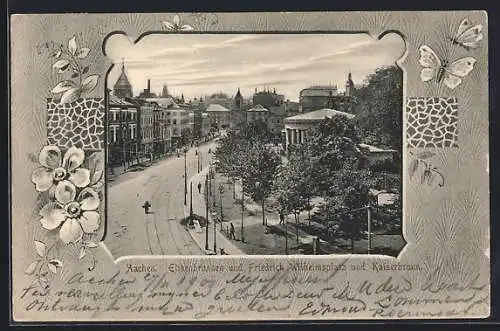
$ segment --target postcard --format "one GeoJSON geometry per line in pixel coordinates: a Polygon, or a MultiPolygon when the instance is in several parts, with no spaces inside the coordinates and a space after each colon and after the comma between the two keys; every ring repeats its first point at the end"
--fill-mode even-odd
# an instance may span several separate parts
{"type": "Polygon", "coordinates": [[[24,14],[10,16],[11,294],[12,322],[195,321],[450,319],[489,317],[490,313],[489,198],[488,33],[486,11],[409,11],[405,12],[356,12],[24,14]]]}

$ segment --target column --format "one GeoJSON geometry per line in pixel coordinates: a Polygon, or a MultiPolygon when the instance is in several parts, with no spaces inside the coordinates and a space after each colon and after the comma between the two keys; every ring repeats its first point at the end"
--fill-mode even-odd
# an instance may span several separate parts
{"type": "Polygon", "coordinates": [[[294,129],[294,144],[297,144],[298,142],[298,129],[294,129]]]}
{"type": "Polygon", "coordinates": [[[299,136],[299,143],[302,144],[303,142],[303,130],[298,130],[299,136]]]}

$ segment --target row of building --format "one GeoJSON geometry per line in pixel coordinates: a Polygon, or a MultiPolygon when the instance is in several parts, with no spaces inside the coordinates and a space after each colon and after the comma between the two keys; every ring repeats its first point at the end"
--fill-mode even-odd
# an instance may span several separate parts
{"type": "Polygon", "coordinates": [[[159,96],[151,92],[150,79],[147,83],[147,88],[136,97],[133,96],[132,87],[128,79],[124,64],[122,64],[121,73],[112,90],[108,90],[107,103],[107,124],[108,164],[118,165],[145,157],[154,158],[197,140],[206,139],[221,129],[231,128],[243,123],[258,121],[264,122],[279,141],[291,143],[292,139],[285,127],[285,119],[323,109],[336,109],[346,112],[350,110],[349,104],[355,87],[350,73],[346,83],[345,92],[339,93],[336,86],[313,86],[299,92],[299,102],[290,101],[282,94],[266,89],[254,93],[251,99],[245,99],[238,88],[234,97],[219,93],[186,101],[183,95],[177,97],[171,96],[166,85],[159,96]]]}

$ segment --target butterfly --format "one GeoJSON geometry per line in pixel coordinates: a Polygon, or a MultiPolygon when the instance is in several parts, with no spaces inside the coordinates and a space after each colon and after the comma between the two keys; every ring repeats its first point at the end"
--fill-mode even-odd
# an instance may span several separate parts
{"type": "Polygon", "coordinates": [[[453,44],[456,44],[461,46],[467,50],[474,49],[478,47],[478,43],[482,40],[483,36],[482,31],[482,25],[471,26],[473,25],[471,23],[466,17],[461,23],[455,35],[451,40],[453,44]]]}
{"type": "Polygon", "coordinates": [[[419,49],[420,55],[419,63],[425,68],[421,70],[421,76],[422,81],[426,82],[435,78],[437,83],[444,81],[444,84],[451,89],[455,88],[462,82],[462,78],[468,75],[473,70],[476,60],[472,57],[465,57],[455,61],[450,64],[447,60],[441,61],[434,51],[428,45],[423,45],[419,49]]]}

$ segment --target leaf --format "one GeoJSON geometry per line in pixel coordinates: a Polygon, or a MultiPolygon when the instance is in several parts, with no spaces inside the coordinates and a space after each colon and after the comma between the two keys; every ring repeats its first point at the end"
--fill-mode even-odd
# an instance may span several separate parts
{"type": "Polygon", "coordinates": [[[83,92],[87,93],[92,91],[97,85],[99,77],[99,75],[91,75],[89,76],[83,80],[82,85],[82,92],[83,92]]]}
{"type": "Polygon", "coordinates": [[[103,170],[97,170],[92,176],[91,185],[95,185],[96,184],[102,179],[103,175],[103,170]]]}
{"type": "Polygon", "coordinates": [[[175,26],[172,23],[165,21],[161,23],[163,24],[161,25],[163,25],[165,29],[169,30],[173,31],[171,30],[175,30],[175,26]]]}
{"type": "Polygon", "coordinates": [[[79,255],[79,259],[82,259],[86,254],[86,250],[84,246],[83,245],[80,249],[79,255]]]}
{"type": "Polygon", "coordinates": [[[427,159],[432,157],[436,155],[435,153],[428,151],[423,151],[423,152],[416,154],[417,158],[422,159],[427,159]]]}
{"type": "Polygon", "coordinates": [[[60,103],[63,104],[67,103],[71,103],[79,99],[81,95],[82,91],[83,90],[79,87],[75,87],[70,89],[65,92],[64,93],[61,98],[60,103]]]}
{"type": "Polygon", "coordinates": [[[195,29],[191,26],[189,25],[183,25],[181,28],[182,31],[191,31],[195,29]]]}
{"type": "Polygon", "coordinates": [[[53,274],[57,273],[57,269],[55,265],[48,263],[47,265],[49,270],[53,273],[55,273],[53,274]]]}
{"type": "Polygon", "coordinates": [[[31,275],[35,270],[39,262],[39,260],[34,262],[33,262],[25,269],[25,273],[31,275]]]}
{"type": "Polygon", "coordinates": [[[77,51],[76,36],[73,36],[68,42],[68,48],[69,50],[72,55],[75,55],[76,51],[77,51]]]}
{"type": "Polygon", "coordinates": [[[89,55],[90,51],[90,48],[85,48],[87,47],[79,49],[76,53],[76,56],[81,59],[85,58],[89,55]]]}
{"type": "Polygon", "coordinates": [[[65,59],[60,59],[62,60],[59,60],[53,64],[53,68],[55,69],[59,69],[66,68],[68,67],[70,63],[69,61],[65,59]]]}
{"type": "Polygon", "coordinates": [[[88,73],[89,69],[90,66],[87,66],[83,68],[82,73],[83,74],[84,74],[88,73]]]}
{"type": "Polygon", "coordinates": [[[419,165],[419,160],[414,158],[410,164],[409,171],[410,180],[411,179],[417,170],[419,165]]]}
{"type": "Polygon", "coordinates": [[[79,74],[80,73],[76,72],[72,74],[71,77],[71,78],[75,78],[79,76],[79,74]]]}
{"type": "Polygon", "coordinates": [[[40,257],[44,257],[46,253],[46,244],[40,241],[35,240],[34,242],[35,246],[35,249],[37,253],[40,257]]]}
{"type": "Polygon", "coordinates": [[[68,90],[76,85],[73,81],[69,80],[65,80],[60,82],[50,91],[55,94],[62,93],[68,90]]]}
{"type": "Polygon", "coordinates": [[[89,248],[96,248],[98,246],[95,242],[91,241],[90,241],[86,243],[86,246],[89,248]]]}

